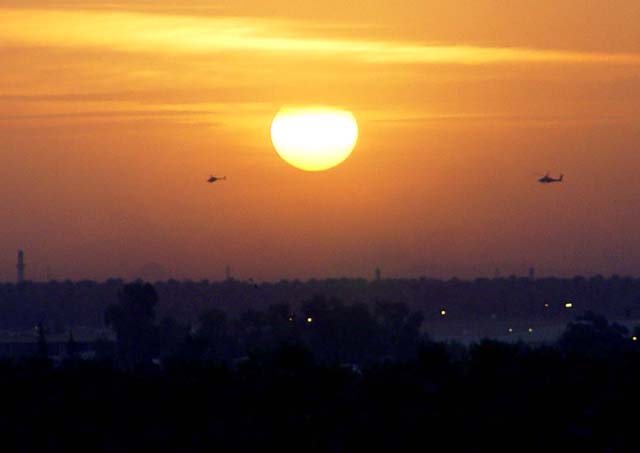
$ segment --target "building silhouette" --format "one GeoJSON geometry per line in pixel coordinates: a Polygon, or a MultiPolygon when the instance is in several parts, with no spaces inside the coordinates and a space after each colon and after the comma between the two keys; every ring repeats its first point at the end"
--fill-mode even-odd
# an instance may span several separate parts
{"type": "Polygon", "coordinates": [[[17,284],[21,284],[24,283],[24,275],[25,267],[24,258],[24,254],[23,250],[19,250],[18,252],[17,259],[17,284]]]}

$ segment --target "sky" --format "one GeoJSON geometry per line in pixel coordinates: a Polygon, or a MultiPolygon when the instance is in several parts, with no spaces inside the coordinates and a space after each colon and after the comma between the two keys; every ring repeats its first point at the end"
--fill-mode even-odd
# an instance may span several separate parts
{"type": "Polygon", "coordinates": [[[384,277],[470,277],[526,274],[531,266],[541,275],[638,275],[640,267],[640,158],[640,2],[633,0],[588,1],[584,0],[476,0],[258,1],[164,1],[79,1],[3,0],[0,8],[0,280],[14,280],[17,249],[25,249],[28,279],[84,279],[135,278],[154,265],[175,279],[222,279],[227,265],[236,278],[266,280],[372,276],[378,265],[384,277]],[[281,160],[270,140],[270,122],[282,106],[326,104],[351,111],[359,123],[359,140],[351,156],[337,168],[315,173],[300,171],[281,160]],[[565,183],[545,186],[536,182],[539,173],[565,174],[565,183]],[[211,173],[229,179],[212,185],[204,182],[211,173]]]}

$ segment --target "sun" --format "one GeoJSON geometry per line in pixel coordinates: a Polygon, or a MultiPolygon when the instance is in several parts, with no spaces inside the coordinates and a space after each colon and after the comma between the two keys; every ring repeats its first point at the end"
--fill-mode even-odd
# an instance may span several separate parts
{"type": "Polygon", "coordinates": [[[308,107],[283,107],[275,116],[271,125],[271,137],[273,145],[280,157],[293,166],[306,171],[323,171],[339,165],[350,155],[356,144],[358,137],[358,126],[354,115],[349,111],[337,108],[320,106],[308,107]]]}

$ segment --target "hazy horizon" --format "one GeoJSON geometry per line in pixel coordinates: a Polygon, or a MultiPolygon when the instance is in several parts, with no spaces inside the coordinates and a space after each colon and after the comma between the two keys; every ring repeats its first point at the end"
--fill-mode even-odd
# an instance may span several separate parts
{"type": "MultiPolygon", "coordinates": [[[[307,282],[315,280],[320,281],[342,279],[364,279],[372,282],[376,280],[376,271],[380,270],[382,279],[401,280],[417,280],[425,278],[445,281],[455,279],[466,281],[472,281],[478,279],[489,279],[530,278],[530,271],[533,270],[534,279],[556,278],[562,279],[602,277],[606,279],[614,277],[627,278],[640,278],[638,274],[601,273],[597,272],[572,274],[566,273],[549,272],[533,267],[518,269],[512,271],[501,268],[488,269],[484,272],[470,272],[463,274],[448,274],[444,272],[430,274],[422,273],[388,274],[381,268],[377,267],[368,272],[355,273],[351,274],[301,275],[292,274],[262,278],[253,276],[239,269],[230,268],[230,279],[245,283],[266,283],[273,284],[282,281],[296,281],[307,282]]],[[[112,279],[122,280],[126,282],[140,280],[151,282],[166,282],[170,280],[183,281],[197,281],[223,282],[227,280],[227,269],[203,270],[192,275],[164,266],[160,263],[150,262],[127,274],[115,274],[102,277],[91,277],[87,276],[71,277],[57,274],[52,266],[36,265],[36,274],[30,273],[28,264],[25,274],[25,280],[36,283],[71,281],[77,282],[87,280],[91,281],[102,282],[112,279]]],[[[0,279],[0,284],[16,283],[16,271],[14,275],[0,279]]]]}

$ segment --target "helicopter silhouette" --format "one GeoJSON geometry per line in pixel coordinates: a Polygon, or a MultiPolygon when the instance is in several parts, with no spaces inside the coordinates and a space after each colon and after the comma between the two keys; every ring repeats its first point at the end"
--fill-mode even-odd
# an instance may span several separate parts
{"type": "Polygon", "coordinates": [[[544,184],[554,183],[558,183],[563,181],[563,177],[564,175],[562,174],[557,178],[550,177],[548,172],[537,180],[539,181],[537,182],[544,184]]]}
{"type": "Polygon", "coordinates": [[[212,175],[207,180],[208,183],[213,183],[220,180],[226,180],[226,176],[224,177],[216,177],[212,175]]]}

